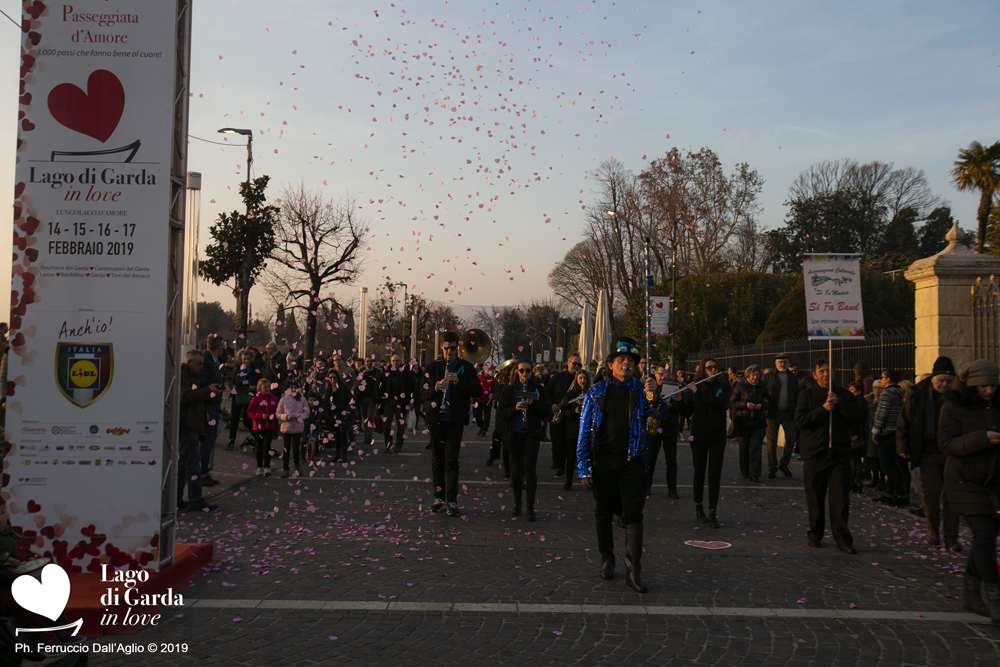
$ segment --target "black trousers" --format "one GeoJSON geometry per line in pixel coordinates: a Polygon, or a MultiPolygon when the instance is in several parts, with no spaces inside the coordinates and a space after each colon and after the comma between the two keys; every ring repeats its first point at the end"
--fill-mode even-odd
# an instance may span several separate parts
{"type": "Polygon", "coordinates": [[[492,402],[483,400],[476,402],[473,408],[473,416],[478,427],[482,430],[489,430],[493,406],[492,402]]]}
{"type": "Polygon", "coordinates": [[[625,525],[642,524],[646,486],[646,473],[642,461],[637,457],[631,461],[620,462],[601,457],[593,466],[592,477],[593,491],[596,503],[595,516],[597,521],[607,523],[612,521],[614,515],[622,515],[625,525]]]}
{"type": "Polygon", "coordinates": [[[828,495],[829,498],[831,531],[837,546],[852,546],[853,539],[848,527],[849,513],[849,491],[851,476],[851,465],[848,457],[834,457],[824,454],[818,457],[803,461],[803,469],[804,485],[808,509],[810,529],[807,534],[810,540],[818,542],[823,538],[825,530],[825,506],[828,495]]]}
{"type": "Polygon", "coordinates": [[[724,436],[716,441],[692,441],[690,446],[694,463],[693,497],[696,504],[702,504],[705,478],[707,472],[708,480],[709,509],[714,511],[717,507],[720,491],[722,470],[726,445],[726,440],[724,436]]]}
{"type": "Polygon", "coordinates": [[[289,454],[291,453],[294,460],[294,465],[299,466],[300,462],[300,456],[302,433],[283,433],[282,438],[284,449],[282,457],[283,470],[289,470],[289,454]]]}
{"type": "Polygon", "coordinates": [[[464,429],[464,425],[444,422],[429,425],[432,448],[432,482],[434,486],[434,497],[451,502],[457,502],[457,498],[459,471],[459,453],[464,429]]]}
{"type": "Polygon", "coordinates": [[[785,468],[789,465],[792,453],[795,448],[797,434],[794,424],[794,406],[788,411],[776,411],[774,419],[766,418],[766,435],[769,472],[775,472],[779,467],[779,461],[777,455],[777,444],[779,427],[783,430],[785,435],[785,441],[780,461],[780,466],[785,468]]]}
{"type": "Polygon", "coordinates": [[[540,445],[540,439],[527,434],[514,432],[510,449],[511,484],[517,504],[520,504],[522,496],[522,487],[526,492],[528,508],[533,508],[535,503],[537,484],[537,462],[540,445]]]}
{"type": "Polygon", "coordinates": [[[675,423],[668,429],[664,423],[665,428],[661,428],[661,432],[653,435],[647,435],[647,445],[649,453],[649,462],[647,472],[647,488],[652,486],[657,459],[662,448],[664,461],[666,468],[666,482],[670,491],[675,491],[677,486],[677,428],[675,423]]]}
{"type": "Polygon", "coordinates": [[[578,478],[579,473],[577,467],[578,462],[577,455],[577,451],[579,427],[579,420],[567,420],[565,424],[566,447],[565,468],[565,479],[567,483],[571,483],[578,478]]]}
{"type": "Polygon", "coordinates": [[[966,567],[966,575],[979,578],[987,584],[1000,584],[1000,575],[997,568],[997,537],[1000,530],[1000,519],[988,516],[966,516],[966,520],[973,534],[973,541],[966,567]]]}
{"type": "Polygon", "coordinates": [[[560,470],[566,465],[567,449],[568,445],[566,420],[564,419],[557,423],[551,424],[550,430],[551,436],[552,462],[553,466],[560,470]]]}
{"type": "Polygon", "coordinates": [[[946,540],[950,539],[957,540],[959,533],[959,515],[952,509],[944,488],[943,475],[944,471],[944,461],[930,463],[922,463],[920,467],[923,505],[928,531],[939,532],[943,516],[943,534],[946,540]]]}
{"type": "Polygon", "coordinates": [[[765,435],[765,426],[756,427],[744,426],[739,429],[739,462],[741,474],[744,478],[751,477],[760,478],[762,473],[762,447],[765,435]]]}
{"type": "Polygon", "coordinates": [[[383,409],[383,432],[386,450],[392,445],[398,449],[402,447],[406,428],[406,409],[397,406],[387,405],[383,409]]]}

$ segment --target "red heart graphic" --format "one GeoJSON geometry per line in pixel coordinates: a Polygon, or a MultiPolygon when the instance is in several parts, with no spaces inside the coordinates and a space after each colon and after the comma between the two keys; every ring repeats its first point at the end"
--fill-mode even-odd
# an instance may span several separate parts
{"type": "Polygon", "coordinates": [[[112,274],[108,273],[107,272],[106,277],[110,277],[110,275],[112,274]]]}
{"type": "Polygon", "coordinates": [[[99,140],[103,143],[107,141],[116,129],[124,111],[125,95],[121,82],[114,74],[106,70],[96,70],[88,78],[86,93],[73,84],[64,83],[53,88],[48,97],[48,107],[54,119],[68,128],[99,140]]]}
{"type": "Polygon", "coordinates": [[[733,546],[730,544],[725,542],[717,541],[707,542],[703,541],[691,540],[684,543],[687,545],[701,548],[712,549],[723,549],[733,546]]]}
{"type": "Polygon", "coordinates": [[[26,118],[22,120],[21,124],[23,132],[28,132],[34,130],[36,126],[32,123],[26,118]]]}
{"type": "Polygon", "coordinates": [[[662,309],[664,305],[663,302],[658,302],[655,304],[658,309],[662,309]]]}
{"type": "Polygon", "coordinates": [[[61,274],[61,272],[57,272],[56,275],[58,278],[61,274]]]}
{"type": "Polygon", "coordinates": [[[29,500],[27,504],[28,512],[31,513],[35,513],[39,512],[42,508],[39,504],[32,500],[29,500]]]}
{"type": "Polygon", "coordinates": [[[15,199],[20,198],[24,191],[26,187],[25,182],[18,182],[15,186],[15,199]]]}
{"type": "Polygon", "coordinates": [[[96,527],[92,524],[81,528],[81,533],[85,536],[90,537],[94,535],[96,531],[96,527]]]}

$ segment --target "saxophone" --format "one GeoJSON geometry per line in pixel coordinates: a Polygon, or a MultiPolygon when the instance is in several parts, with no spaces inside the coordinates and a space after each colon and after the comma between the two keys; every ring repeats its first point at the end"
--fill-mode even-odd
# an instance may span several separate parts
{"type": "MultiPolygon", "coordinates": [[[[647,421],[647,435],[656,435],[660,428],[660,420],[652,419],[652,421],[647,421]]],[[[654,404],[656,400],[656,392],[646,392],[646,397],[650,404],[654,404]]]]}

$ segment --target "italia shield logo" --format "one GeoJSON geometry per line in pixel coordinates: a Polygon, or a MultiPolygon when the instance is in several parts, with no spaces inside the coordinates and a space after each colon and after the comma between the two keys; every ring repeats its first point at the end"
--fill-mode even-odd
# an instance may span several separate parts
{"type": "Polygon", "coordinates": [[[84,408],[97,401],[109,388],[113,378],[113,345],[109,343],[83,344],[78,343],[57,343],[55,370],[56,383],[61,393],[71,402],[79,407],[84,408]]]}

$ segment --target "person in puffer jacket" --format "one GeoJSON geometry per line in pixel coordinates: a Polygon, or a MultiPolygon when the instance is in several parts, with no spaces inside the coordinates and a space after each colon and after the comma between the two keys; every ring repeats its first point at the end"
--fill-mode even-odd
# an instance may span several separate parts
{"type": "Polygon", "coordinates": [[[257,386],[258,393],[251,401],[246,412],[253,422],[253,431],[255,438],[256,457],[258,466],[256,472],[257,476],[267,476],[271,474],[270,465],[270,458],[272,442],[275,429],[278,400],[271,392],[271,380],[265,378],[258,381],[257,386]]]}
{"type": "Polygon", "coordinates": [[[964,586],[965,597],[963,605],[965,609],[990,618],[995,626],[1000,627],[1000,575],[997,568],[997,537],[1000,530],[1000,398],[997,394],[997,387],[1000,382],[1000,369],[995,362],[981,359],[963,365],[958,372],[958,385],[946,394],[946,403],[941,409],[937,440],[947,457],[945,465],[945,487],[952,509],[965,518],[973,534],[973,541],[966,567],[964,586]],[[986,591],[985,605],[980,592],[984,583],[986,591]]]}
{"type": "Polygon", "coordinates": [[[291,451],[294,460],[295,470],[298,475],[302,474],[300,464],[301,441],[306,421],[310,415],[308,401],[304,395],[300,384],[296,383],[279,402],[276,411],[276,415],[282,435],[284,447],[282,458],[282,478],[287,478],[289,474],[289,452],[291,451]]]}

